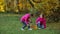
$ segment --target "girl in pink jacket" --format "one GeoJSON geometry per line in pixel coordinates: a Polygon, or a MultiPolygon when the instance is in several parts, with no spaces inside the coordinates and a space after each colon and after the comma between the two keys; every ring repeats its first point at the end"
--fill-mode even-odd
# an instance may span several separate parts
{"type": "Polygon", "coordinates": [[[45,19],[43,14],[41,14],[36,20],[37,27],[40,29],[40,28],[44,28],[42,29],[46,28],[46,19],[45,19]]]}
{"type": "Polygon", "coordinates": [[[28,29],[31,30],[32,30],[30,27],[29,22],[30,24],[30,17],[34,15],[32,14],[25,14],[25,15],[21,17],[21,21],[23,24],[23,28],[22,26],[21,30],[25,30],[23,29],[28,26],[28,29]]]}

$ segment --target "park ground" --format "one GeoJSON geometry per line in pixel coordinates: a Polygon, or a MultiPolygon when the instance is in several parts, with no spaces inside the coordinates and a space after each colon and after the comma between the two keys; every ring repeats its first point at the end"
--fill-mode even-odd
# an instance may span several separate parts
{"type": "MultiPolygon", "coordinates": [[[[47,28],[46,29],[34,30],[34,29],[30,31],[26,28],[24,31],[20,30],[20,29],[22,26],[22,24],[19,19],[19,18],[24,15],[21,14],[0,14],[0,34],[60,34],[60,23],[56,22],[58,23],[48,23],[47,21],[47,28]]],[[[35,24],[35,19],[37,18],[32,18],[33,24],[35,24]]]]}

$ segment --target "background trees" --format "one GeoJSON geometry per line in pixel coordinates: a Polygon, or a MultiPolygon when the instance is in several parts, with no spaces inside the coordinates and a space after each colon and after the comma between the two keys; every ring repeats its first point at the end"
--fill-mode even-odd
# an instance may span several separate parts
{"type": "Polygon", "coordinates": [[[56,22],[60,20],[60,0],[0,0],[0,12],[7,12],[12,13],[10,12],[17,13],[24,13],[28,12],[32,13],[37,16],[38,15],[42,12],[44,13],[47,18],[47,20],[51,22],[51,21],[55,22],[56,20],[56,22]]]}

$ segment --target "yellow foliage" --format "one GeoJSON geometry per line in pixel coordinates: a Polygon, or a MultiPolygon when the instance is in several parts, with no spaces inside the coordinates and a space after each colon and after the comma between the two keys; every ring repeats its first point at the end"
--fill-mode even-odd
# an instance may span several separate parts
{"type": "Polygon", "coordinates": [[[20,2],[18,6],[21,8],[23,8],[23,4],[21,3],[20,2]]]}
{"type": "MultiPolygon", "coordinates": [[[[33,3],[35,8],[38,9],[44,9],[44,12],[45,10],[48,15],[50,9],[55,8],[59,6],[59,1],[57,0],[34,0],[36,1],[40,1],[40,3],[36,3],[31,0],[32,4],[33,3]]],[[[18,6],[19,6],[20,9],[24,8],[23,9],[27,8],[30,9],[31,7],[31,6],[27,0],[19,0],[19,2],[20,2],[18,6]]],[[[4,10],[4,7],[5,3],[4,5],[5,0],[0,0],[0,11],[3,10],[4,10]]],[[[18,11],[17,9],[16,11],[18,11]]]]}
{"type": "Polygon", "coordinates": [[[0,12],[4,12],[4,6],[0,6],[0,12]]]}
{"type": "Polygon", "coordinates": [[[0,2],[4,2],[4,0],[0,0],[0,2]]]}
{"type": "Polygon", "coordinates": [[[5,12],[4,9],[4,0],[0,0],[0,12],[5,12]]]}
{"type": "Polygon", "coordinates": [[[4,12],[4,5],[0,5],[0,12],[4,12]]]}

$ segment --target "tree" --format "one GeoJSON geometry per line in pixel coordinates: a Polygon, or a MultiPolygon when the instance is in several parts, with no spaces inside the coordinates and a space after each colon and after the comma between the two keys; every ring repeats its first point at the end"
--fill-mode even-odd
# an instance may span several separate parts
{"type": "Polygon", "coordinates": [[[19,0],[15,0],[18,2],[16,2],[18,10],[19,13],[20,11],[19,4],[19,0]]]}

